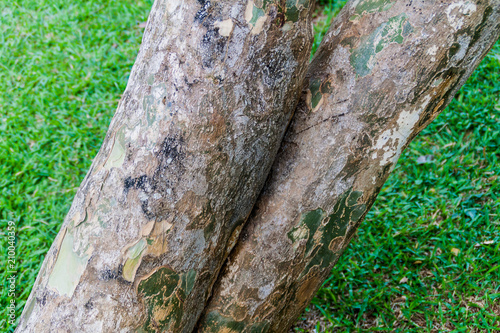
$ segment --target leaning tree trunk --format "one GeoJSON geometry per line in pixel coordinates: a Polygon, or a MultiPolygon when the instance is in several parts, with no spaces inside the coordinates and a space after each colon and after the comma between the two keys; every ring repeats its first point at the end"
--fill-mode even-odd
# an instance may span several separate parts
{"type": "Polygon", "coordinates": [[[310,301],[350,241],[405,147],[426,126],[445,108],[497,39],[500,32],[500,5],[498,0],[480,1],[424,1],[357,0],[349,2],[331,27],[309,68],[302,98],[279,152],[270,177],[239,240],[218,280],[212,297],[198,326],[200,332],[255,332],[284,332],[291,326],[310,301]]]}
{"type": "Polygon", "coordinates": [[[274,1],[222,0],[157,0],[152,8],[139,54],[132,71],[128,85],[103,144],[76,196],[59,234],[46,257],[19,324],[18,332],[70,332],[191,331],[203,308],[222,263],[234,244],[264,182],[300,95],[301,83],[306,71],[312,37],[310,18],[312,7],[308,0],[274,1]]]}

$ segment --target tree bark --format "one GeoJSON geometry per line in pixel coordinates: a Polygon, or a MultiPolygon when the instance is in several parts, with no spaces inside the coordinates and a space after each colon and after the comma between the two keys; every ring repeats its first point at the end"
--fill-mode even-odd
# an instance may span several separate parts
{"type": "Polygon", "coordinates": [[[310,301],[349,243],[404,149],[416,135],[444,109],[500,35],[500,5],[497,0],[481,1],[424,1],[356,0],[347,4],[329,30],[308,70],[301,100],[283,142],[267,182],[247,223],[216,284],[213,295],[198,326],[198,332],[286,332],[310,301]]]}
{"type": "Polygon", "coordinates": [[[17,332],[158,332],[190,332],[200,315],[222,263],[233,246],[264,182],[300,95],[301,83],[305,74],[312,40],[310,17],[312,6],[308,0],[285,1],[209,0],[157,0],[152,8],[139,54],[126,89],[102,146],[80,188],[58,235],[46,257],[21,318],[17,332]]]}

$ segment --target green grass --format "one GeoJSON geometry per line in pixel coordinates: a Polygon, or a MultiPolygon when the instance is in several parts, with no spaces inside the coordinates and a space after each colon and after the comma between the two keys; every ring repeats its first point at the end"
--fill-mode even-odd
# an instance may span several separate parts
{"type": "MultiPolygon", "coordinates": [[[[416,139],[404,154],[354,241],[305,314],[313,324],[336,327],[325,331],[359,331],[364,329],[396,331],[499,331],[500,302],[499,279],[500,272],[499,237],[500,191],[499,185],[500,107],[498,100],[500,85],[500,44],[497,44],[448,109],[416,139]],[[417,158],[433,155],[431,163],[417,164],[417,158]],[[453,248],[460,251],[456,257],[453,248]]],[[[10,299],[7,295],[7,221],[14,221],[17,229],[16,258],[17,281],[16,314],[18,319],[42,261],[63,220],[78,187],[100,146],[138,50],[143,30],[136,26],[145,21],[152,1],[110,0],[67,1],[24,0],[14,3],[0,2],[0,105],[2,111],[0,125],[0,221],[2,257],[0,275],[3,285],[0,301],[0,331],[10,332],[15,328],[7,323],[6,307],[10,299]]],[[[342,6],[335,5],[327,7],[322,17],[332,17],[342,6]]],[[[318,35],[325,32],[328,26],[320,22],[315,29],[318,35]]]]}

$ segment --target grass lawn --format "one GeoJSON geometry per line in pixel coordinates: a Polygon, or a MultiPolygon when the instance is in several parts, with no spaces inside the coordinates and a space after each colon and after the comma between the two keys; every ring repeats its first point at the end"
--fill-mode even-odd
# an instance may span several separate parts
{"type": "MultiPolygon", "coordinates": [[[[405,152],[355,239],[298,324],[294,331],[419,331],[492,332],[500,330],[500,162],[500,43],[497,44],[448,108],[411,145],[405,152]]],[[[99,148],[126,82],[141,40],[142,30],[138,25],[145,22],[152,0],[74,0],[24,0],[15,2],[0,1],[0,105],[2,111],[0,125],[0,220],[2,260],[0,275],[3,285],[0,300],[0,331],[12,332],[14,326],[7,323],[8,287],[7,227],[10,220],[15,223],[17,235],[16,248],[16,314],[18,319],[43,259],[57,233],[79,185],[99,148]]],[[[326,7],[318,16],[316,31],[319,36],[326,29],[325,18],[332,17],[342,6],[338,3],[326,7]]]]}

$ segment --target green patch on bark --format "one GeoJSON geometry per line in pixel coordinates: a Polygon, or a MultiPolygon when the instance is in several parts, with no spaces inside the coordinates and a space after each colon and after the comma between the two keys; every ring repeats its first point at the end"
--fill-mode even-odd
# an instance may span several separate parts
{"type": "Polygon", "coordinates": [[[149,277],[139,283],[138,292],[142,295],[147,312],[147,317],[145,323],[135,331],[140,332],[174,331],[179,330],[183,312],[183,305],[187,297],[193,289],[197,274],[195,270],[190,270],[182,274],[178,274],[173,270],[167,267],[161,267],[149,277]]]}
{"type": "Polygon", "coordinates": [[[131,282],[134,280],[135,274],[140,264],[142,259],[142,255],[147,246],[147,242],[143,237],[139,241],[128,249],[126,255],[127,259],[123,267],[123,278],[128,281],[131,282]]]}
{"type": "Polygon", "coordinates": [[[301,11],[309,7],[309,0],[286,0],[284,7],[280,4],[275,1],[266,0],[262,1],[255,1],[253,4],[251,17],[248,23],[255,27],[259,18],[264,17],[269,10],[270,4],[276,3],[277,9],[280,13],[284,13],[285,17],[285,21],[298,22],[301,11]]]}
{"type": "Polygon", "coordinates": [[[311,94],[310,106],[312,110],[316,109],[320,103],[322,99],[324,94],[330,94],[333,90],[333,88],[330,80],[326,80],[322,81],[321,79],[314,79],[310,81],[309,90],[311,94]]]}
{"type": "Polygon", "coordinates": [[[443,81],[443,79],[441,78],[437,78],[437,79],[433,81],[431,85],[432,87],[436,87],[440,85],[443,81]]]}
{"type": "Polygon", "coordinates": [[[362,196],[362,192],[354,191],[350,189],[341,196],[335,205],[332,213],[328,216],[321,208],[305,213],[298,225],[291,230],[287,235],[294,245],[300,240],[307,239],[305,246],[304,255],[306,265],[300,277],[307,275],[310,270],[317,265],[319,269],[326,269],[333,260],[337,254],[336,246],[345,235],[349,223],[356,223],[366,210],[366,204],[358,204],[358,199],[362,196]]]}
{"type": "Polygon", "coordinates": [[[316,108],[316,107],[319,103],[322,97],[321,91],[320,90],[321,84],[321,80],[317,79],[315,80],[313,80],[310,85],[311,99],[311,105],[312,109],[316,108]]]}
{"type": "Polygon", "coordinates": [[[360,45],[355,49],[351,50],[350,62],[358,75],[363,76],[368,75],[376,64],[376,54],[380,52],[391,43],[403,44],[404,39],[414,30],[409,23],[407,15],[403,13],[397,16],[391,18],[386,22],[377,27],[370,35],[362,37],[360,45]]]}
{"type": "Polygon", "coordinates": [[[147,81],[148,85],[150,85],[150,86],[154,84],[154,75],[152,74],[148,76],[147,81]]]}
{"type": "Polygon", "coordinates": [[[298,22],[300,11],[296,6],[291,6],[293,7],[287,8],[286,13],[286,21],[298,22]]]}
{"type": "Polygon", "coordinates": [[[196,278],[196,271],[192,269],[187,272],[181,275],[181,288],[184,292],[186,296],[189,295],[193,288],[196,278]]]}
{"type": "Polygon", "coordinates": [[[166,99],[166,92],[167,90],[165,82],[160,84],[156,85],[151,88],[151,94],[144,96],[143,101],[143,108],[146,114],[147,126],[152,126],[155,121],[159,120],[165,116],[166,112],[159,111],[166,107],[169,108],[170,104],[166,99]]]}
{"type": "MultiPolygon", "coordinates": [[[[116,206],[117,202],[115,198],[110,198],[112,199],[105,199],[101,200],[97,207],[96,211],[94,213],[100,226],[104,229],[108,226],[107,225],[106,221],[109,220],[109,213],[111,212],[112,208],[116,206]]],[[[81,222],[85,224],[85,221],[81,222]]]]}
{"type": "Polygon", "coordinates": [[[378,12],[386,11],[391,8],[395,1],[393,0],[365,0],[358,4],[355,9],[355,14],[349,19],[352,21],[358,19],[365,14],[368,14],[378,12]]]}
{"type": "Polygon", "coordinates": [[[263,16],[266,15],[265,11],[261,8],[259,8],[254,5],[252,11],[252,17],[250,21],[248,22],[253,26],[255,26],[258,19],[263,16]]]}
{"type": "Polygon", "coordinates": [[[294,227],[291,231],[287,233],[288,238],[294,242],[303,239],[307,239],[306,248],[306,253],[311,251],[314,245],[314,241],[313,237],[320,225],[322,220],[324,219],[326,215],[324,211],[319,208],[319,209],[311,211],[303,215],[302,219],[298,226],[294,227]]]}
{"type": "Polygon", "coordinates": [[[202,327],[200,327],[200,331],[205,333],[231,332],[229,333],[263,333],[267,332],[270,326],[270,323],[266,321],[250,324],[245,321],[237,321],[231,318],[222,315],[217,311],[212,311],[207,314],[202,327]]]}
{"type": "Polygon", "coordinates": [[[299,19],[300,13],[303,9],[308,8],[309,4],[309,0],[287,0],[286,3],[286,9],[285,13],[286,21],[288,21],[297,22],[299,19]]]}
{"type": "Polygon", "coordinates": [[[48,284],[49,287],[57,291],[59,294],[71,297],[78,284],[87,264],[90,255],[84,253],[80,255],[73,250],[74,237],[71,231],[66,231],[63,237],[63,240],[60,247],[54,267],[49,277],[48,284]]]}
{"type": "Polygon", "coordinates": [[[116,133],[114,139],[113,146],[110,154],[103,168],[108,170],[114,167],[121,167],[124,161],[126,153],[126,144],[127,142],[125,136],[125,131],[126,127],[122,126],[116,133]]]}

